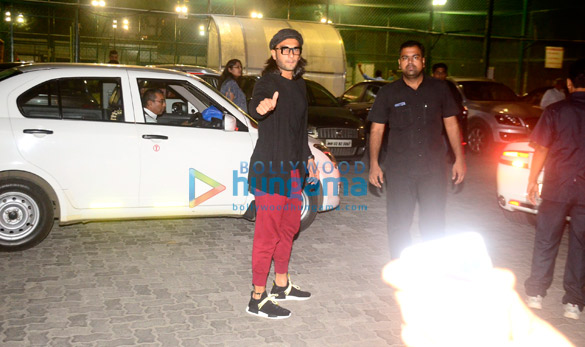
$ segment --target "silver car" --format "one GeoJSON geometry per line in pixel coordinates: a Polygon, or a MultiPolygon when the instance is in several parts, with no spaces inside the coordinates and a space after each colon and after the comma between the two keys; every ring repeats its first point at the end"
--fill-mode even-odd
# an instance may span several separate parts
{"type": "Polygon", "coordinates": [[[542,113],[541,109],[522,101],[510,88],[503,84],[487,78],[469,78],[449,77],[448,82],[449,87],[461,97],[461,102],[467,113],[467,146],[473,154],[483,154],[492,153],[495,147],[518,141],[526,141],[542,113]]]}

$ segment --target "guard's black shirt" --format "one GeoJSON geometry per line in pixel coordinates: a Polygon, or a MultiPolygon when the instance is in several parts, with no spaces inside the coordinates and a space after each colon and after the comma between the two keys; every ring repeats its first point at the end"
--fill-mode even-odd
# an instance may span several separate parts
{"type": "Polygon", "coordinates": [[[531,135],[531,141],[549,149],[545,164],[545,171],[542,192],[543,199],[561,202],[585,204],[585,92],[575,92],[570,95],[568,99],[550,105],[545,110],[531,135]]]}
{"type": "Polygon", "coordinates": [[[445,166],[446,145],[442,137],[443,118],[455,116],[459,113],[459,108],[450,91],[445,81],[425,76],[423,80],[416,91],[406,84],[402,78],[381,88],[369,113],[368,120],[377,123],[389,123],[388,147],[386,165],[386,170],[395,173],[412,175],[417,174],[423,175],[436,172],[445,166]]]}

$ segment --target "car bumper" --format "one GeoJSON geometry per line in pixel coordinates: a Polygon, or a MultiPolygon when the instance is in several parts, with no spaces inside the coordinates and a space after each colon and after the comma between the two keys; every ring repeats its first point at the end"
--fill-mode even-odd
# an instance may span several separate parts
{"type": "Polygon", "coordinates": [[[519,167],[513,166],[510,161],[500,160],[497,171],[497,191],[498,203],[500,207],[508,211],[519,211],[536,214],[538,207],[528,201],[526,191],[528,181],[529,171],[528,167],[519,167]]]}

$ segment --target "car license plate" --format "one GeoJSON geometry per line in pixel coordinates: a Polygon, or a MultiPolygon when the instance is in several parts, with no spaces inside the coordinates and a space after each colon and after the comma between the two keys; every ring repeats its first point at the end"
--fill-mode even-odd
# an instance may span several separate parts
{"type": "Polygon", "coordinates": [[[327,139],[325,143],[327,147],[351,147],[352,145],[352,140],[339,140],[327,139]]]}

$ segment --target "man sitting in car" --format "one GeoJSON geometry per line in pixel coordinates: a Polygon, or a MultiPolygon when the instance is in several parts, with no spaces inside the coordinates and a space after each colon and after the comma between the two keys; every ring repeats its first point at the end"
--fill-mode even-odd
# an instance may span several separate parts
{"type": "Polygon", "coordinates": [[[157,123],[157,118],[165,112],[166,106],[166,100],[163,92],[159,89],[154,89],[152,88],[145,91],[142,98],[145,120],[146,123],[157,123]]]}

